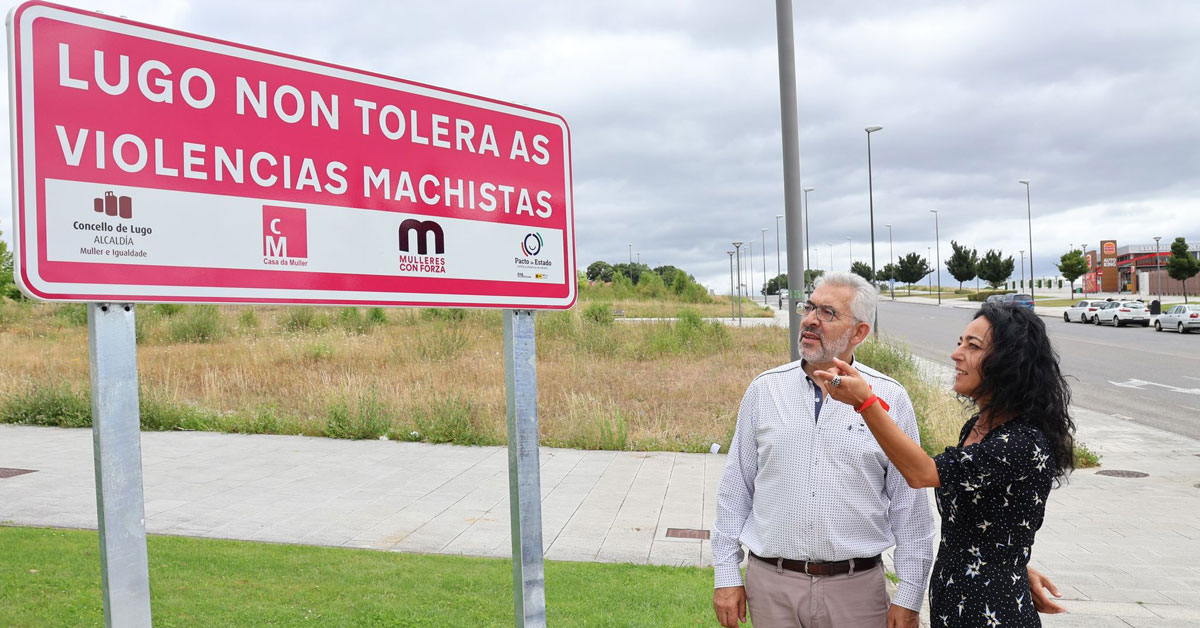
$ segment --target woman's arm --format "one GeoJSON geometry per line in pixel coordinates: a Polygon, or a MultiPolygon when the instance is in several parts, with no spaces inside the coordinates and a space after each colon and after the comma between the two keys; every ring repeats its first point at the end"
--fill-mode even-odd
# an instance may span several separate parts
{"type": "MultiPolygon", "coordinates": [[[[873,403],[862,411],[861,415],[887,457],[901,473],[911,488],[939,487],[940,481],[935,461],[903,431],[879,403],[873,403]]],[[[835,367],[827,371],[815,371],[814,374],[829,397],[858,408],[873,394],[870,387],[858,372],[845,362],[835,358],[835,367]],[[835,376],[841,376],[841,385],[835,388],[830,383],[835,376]]]]}

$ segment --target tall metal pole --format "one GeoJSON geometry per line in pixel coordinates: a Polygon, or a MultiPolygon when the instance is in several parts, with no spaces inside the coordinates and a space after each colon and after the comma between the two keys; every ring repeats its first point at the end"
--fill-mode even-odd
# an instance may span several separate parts
{"type": "MultiPolygon", "coordinates": [[[[811,231],[809,223],[809,218],[811,210],[808,197],[808,192],[813,191],[815,187],[803,187],[804,195],[804,228],[806,241],[805,242],[805,248],[811,252],[811,244],[809,240],[811,235],[811,231]]],[[[813,257],[809,257],[806,264],[806,268],[814,268],[815,264],[812,261],[813,257]]],[[[804,280],[803,289],[807,290],[807,281],[805,276],[804,280]]]]}
{"type": "Polygon", "coordinates": [[[792,0],[776,0],[777,41],[779,70],[783,164],[784,172],[785,222],[789,255],[789,277],[798,278],[799,286],[789,281],[789,340],[791,361],[800,360],[799,333],[802,317],[798,308],[805,299],[805,257],[802,250],[804,246],[806,229],[801,214],[800,192],[802,188],[800,171],[801,167],[798,140],[798,125],[793,28],[792,0]]]}
{"type": "Polygon", "coordinates": [[[731,310],[731,319],[735,317],[734,307],[734,286],[733,263],[733,258],[734,252],[727,252],[730,260],[730,288],[731,310]]]}
{"type": "Polygon", "coordinates": [[[826,243],[830,250],[830,264],[829,268],[830,272],[833,272],[834,266],[834,262],[833,245],[830,243],[826,243]]]}
{"type": "MultiPolygon", "coordinates": [[[[868,156],[869,202],[870,226],[871,260],[871,275],[870,282],[874,287],[876,278],[875,233],[874,233],[873,210],[873,188],[871,158],[871,133],[881,130],[882,126],[875,125],[864,128],[867,136],[868,156]]],[[[878,309],[877,307],[872,328],[873,333],[878,336],[878,309]]]]}
{"type": "Polygon", "coordinates": [[[632,249],[632,244],[628,244],[629,256],[629,263],[632,267],[633,262],[632,249]]]}
{"type": "MultiPolygon", "coordinates": [[[[781,215],[776,215],[776,228],[777,250],[777,279],[781,274],[780,238],[779,235],[779,219],[784,217],[781,215]]],[[[777,285],[778,309],[782,310],[782,295],[783,289],[782,285],[777,285]]]]}
{"type": "Polygon", "coordinates": [[[762,245],[761,252],[764,287],[763,291],[764,303],[765,308],[767,305],[767,298],[765,285],[769,282],[766,277],[766,257],[765,236],[768,229],[766,228],[761,228],[762,236],[762,245]]]}
{"type": "Polygon", "coordinates": [[[937,275],[938,289],[938,302],[940,306],[942,301],[941,296],[940,267],[940,235],[938,227],[938,210],[934,209],[929,210],[935,215],[935,243],[937,254],[935,269],[937,275]]]}
{"type": "Polygon", "coordinates": [[[1021,285],[1022,289],[1024,288],[1025,274],[1025,261],[1024,250],[1019,250],[1020,256],[1021,281],[1021,285]]]}
{"type": "Polygon", "coordinates": [[[892,269],[889,273],[889,279],[891,299],[893,301],[895,300],[894,293],[895,272],[894,251],[892,246],[893,242],[892,235],[892,224],[886,224],[889,231],[889,265],[892,269]]]}
{"type": "Polygon", "coordinates": [[[546,624],[545,581],[544,577],[537,398],[536,354],[534,312],[530,310],[505,310],[503,314],[503,342],[506,377],[506,405],[508,436],[509,494],[515,622],[516,628],[544,628],[546,624]]]}
{"type": "Polygon", "coordinates": [[[742,285],[740,271],[740,247],[743,243],[740,241],[731,243],[735,246],[735,254],[737,261],[737,286],[738,290],[737,301],[737,310],[738,326],[742,325],[741,287],[742,285]]]}
{"type": "Polygon", "coordinates": [[[1024,179],[1018,182],[1025,185],[1027,193],[1027,219],[1028,223],[1029,251],[1030,283],[1029,289],[1030,289],[1031,300],[1036,308],[1036,297],[1033,286],[1035,274],[1034,269],[1034,261],[1032,249],[1032,231],[1031,212],[1030,189],[1030,180],[1024,179]]]}
{"type": "Polygon", "coordinates": [[[148,627],[152,626],[144,509],[134,306],[128,304],[90,303],[87,308],[93,429],[93,445],[104,617],[107,628],[148,627]]]}
{"type": "Polygon", "coordinates": [[[848,242],[848,249],[849,265],[848,272],[853,266],[853,261],[854,263],[852,252],[852,237],[848,236],[845,238],[848,242]]]}
{"type": "MultiPolygon", "coordinates": [[[[755,285],[753,278],[753,256],[752,249],[753,241],[747,241],[748,251],[748,265],[747,265],[749,277],[749,282],[747,288],[747,296],[749,296],[751,290],[753,290],[755,285]]],[[[753,302],[753,297],[750,298],[753,302]]]]}
{"type": "Polygon", "coordinates": [[[1162,296],[1161,283],[1161,274],[1160,253],[1159,242],[1162,236],[1156,236],[1154,239],[1156,243],[1155,255],[1156,261],[1156,275],[1158,286],[1158,299],[1160,303],[1160,309],[1161,307],[1162,296]]]}

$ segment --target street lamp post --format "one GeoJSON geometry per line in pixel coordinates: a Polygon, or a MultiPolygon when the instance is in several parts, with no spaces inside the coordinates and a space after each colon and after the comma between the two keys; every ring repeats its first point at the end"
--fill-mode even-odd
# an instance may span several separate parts
{"type": "MultiPolygon", "coordinates": [[[[932,291],[932,271],[929,275],[927,275],[928,279],[929,291],[932,291]]],[[[927,258],[932,256],[932,247],[927,247],[927,258]]]]}
{"type": "Polygon", "coordinates": [[[833,272],[834,266],[833,245],[830,243],[826,243],[830,251],[830,264],[829,268],[830,272],[833,272]]]}
{"type": "MultiPolygon", "coordinates": [[[[749,290],[755,286],[755,282],[753,280],[753,241],[748,241],[746,244],[748,248],[748,265],[749,283],[747,284],[746,293],[749,297],[749,290]]],[[[753,297],[750,298],[753,302],[753,297]]]]}
{"type": "Polygon", "coordinates": [[[891,299],[893,301],[895,300],[894,293],[894,283],[895,279],[894,274],[895,270],[894,259],[894,252],[892,246],[893,241],[892,236],[892,227],[891,223],[886,225],[889,231],[889,265],[891,269],[889,273],[889,279],[891,299]]]}
{"type": "MultiPolygon", "coordinates": [[[[766,257],[765,236],[768,229],[766,228],[761,228],[762,238],[762,264],[764,284],[768,283],[766,276],[766,257]]],[[[767,307],[767,296],[765,286],[763,291],[764,301],[764,307],[767,307]]]]}
{"type": "MultiPolygon", "coordinates": [[[[782,274],[781,271],[780,243],[779,234],[779,219],[783,217],[783,215],[776,215],[777,254],[777,277],[782,274]]],[[[778,309],[782,310],[782,286],[777,285],[778,309]]]]}
{"type": "MultiPolygon", "coordinates": [[[[809,223],[810,207],[807,193],[816,189],[813,187],[803,187],[804,197],[804,209],[805,231],[805,249],[811,249],[810,237],[811,231],[809,227],[809,223]]],[[[802,289],[807,291],[807,282],[805,277],[803,282],[802,289]]]]}
{"type": "Polygon", "coordinates": [[[1019,250],[1020,255],[1021,281],[1021,288],[1024,289],[1025,273],[1024,275],[1025,265],[1024,250],[1019,250]]]}
{"type": "Polygon", "coordinates": [[[1031,301],[1036,307],[1036,300],[1033,286],[1034,274],[1034,263],[1032,249],[1031,203],[1030,200],[1030,180],[1026,179],[1017,181],[1026,186],[1027,196],[1027,214],[1029,246],[1030,286],[1031,301]]]}
{"type": "Polygon", "coordinates": [[[734,291],[733,258],[734,252],[728,252],[730,263],[730,282],[731,314],[731,319],[735,318],[734,305],[734,291]]]}
{"type": "Polygon", "coordinates": [[[1161,307],[1162,296],[1161,283],[1161,265],[1159,243],[1162,236],[1155,236],[1154,239],[1156,243],[1155,255],[1156,259],[1156,275],[1158,286],[1158,299],[1161,307]]]}
{"type": "MultiPolygon", "coordinates": [[[[873,218],[873,186],[871,160],[871,134],[882,129],[882,127],[877,125],[864,127],[867,136],[868,158],[869,203],[870,229],[871,255],[871,273],[870,284],[875,285],[876,278],[875,236],[873,218]]],[[[873,331],[877,337],[878,320],[878,311],[876,308],[875,319],[872,326],[873,331]]]]}
{"type": "Polygon", "coordinates": [[[740,246],[744,243],[740,241],[736,241],[731,244],[735,246],[735,250],[737,257],[737,278],[738,294],[737,298],[738,304],[737,309],[738,325],[742,325],[741,289],[740,260],[740,246]]]}
{"type": "Polygon", "coordinates": [[[852,244],[852,237],[848,236],[845,238],[848,242],[849,251],[848,252],[850,263],[851,269],[853,265],[852,244]]]}
{"type": "Polygon", "coordinates": [[[632,243],[628,244],[629,258],[629,264],[632,265],[633,261],[632,248],[632,243]]]}
{"type": "Polygon", "coordinates": [[[929,210],[935,215],[935,243],[937,254],[937,258],[935,268],[938,280],[938,303],[941,304],[940,260],[940,236],[938,224],[938,210],[934,209],[929,210]]]}

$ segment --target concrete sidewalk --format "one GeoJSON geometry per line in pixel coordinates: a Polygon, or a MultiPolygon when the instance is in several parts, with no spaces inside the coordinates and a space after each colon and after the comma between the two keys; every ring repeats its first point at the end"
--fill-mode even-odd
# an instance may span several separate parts
{"type": "MultiPolygon", "coordinates": [[[[142,434],[147,525],[150,533],[437,553],[510,557],[506,448],[468,447],[377,441],[349,441],[293,436],[259,436],[188,432],[151,432],[142,434]]],[[[1047,519],[1034,550],[1035,566],[1049,574],[1065,593],[1070,615],[1045,617],[1045,626],[1200,626],[1200,443],[1099,413],[1077,410],[1081,441],[1103,455],[1103,469],[1137,470],[1151,475],[1139,479],[1100,476],[1093,470],[1078,471],[1067,486],[1052,492],[1047,519]]],[[[541,468],[546,559],[700,566],[711,565],[709,541],[667,538],[667,528],[708,529],[714,517],[716,488],[724,462],[724,455],[587,451],[543,448],[541,468]]],[[[0,522],[19,525],[92,528],[96,526],[91,430],[0,425],[0,466],[35,471],[0,480],[0,522]]]]}

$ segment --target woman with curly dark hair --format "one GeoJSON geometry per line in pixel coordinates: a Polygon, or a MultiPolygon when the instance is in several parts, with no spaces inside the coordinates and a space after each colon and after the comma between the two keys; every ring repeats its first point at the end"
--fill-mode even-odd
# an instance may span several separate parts
{"type": "Polygon", "coordinates": [[[1041,626],[1038,611],[1057,612],[1063,610],[1046,597],[1043,587],[1057,594],[1052,584],[1028,565],[1035,534],[1043,522],[1047,497],[1053,483],[1060,483],[1074,468],[1074,424],[1069,414],[1070,392],[1042,320],[1027,308],[988,304],[977,311],[951,356],[956,368],[954,391],[974,404],[978,411],[961,429],[958,447],[947,447],[944,453],[930,457],[896,425],[864,379],[846,362],[836,361],[836,367],[816,374],[831,398],[854,406],[885,452],[912,488],[933,487],[942,518],[941,541],[930,583],[932,627],[1041,626]]]}

